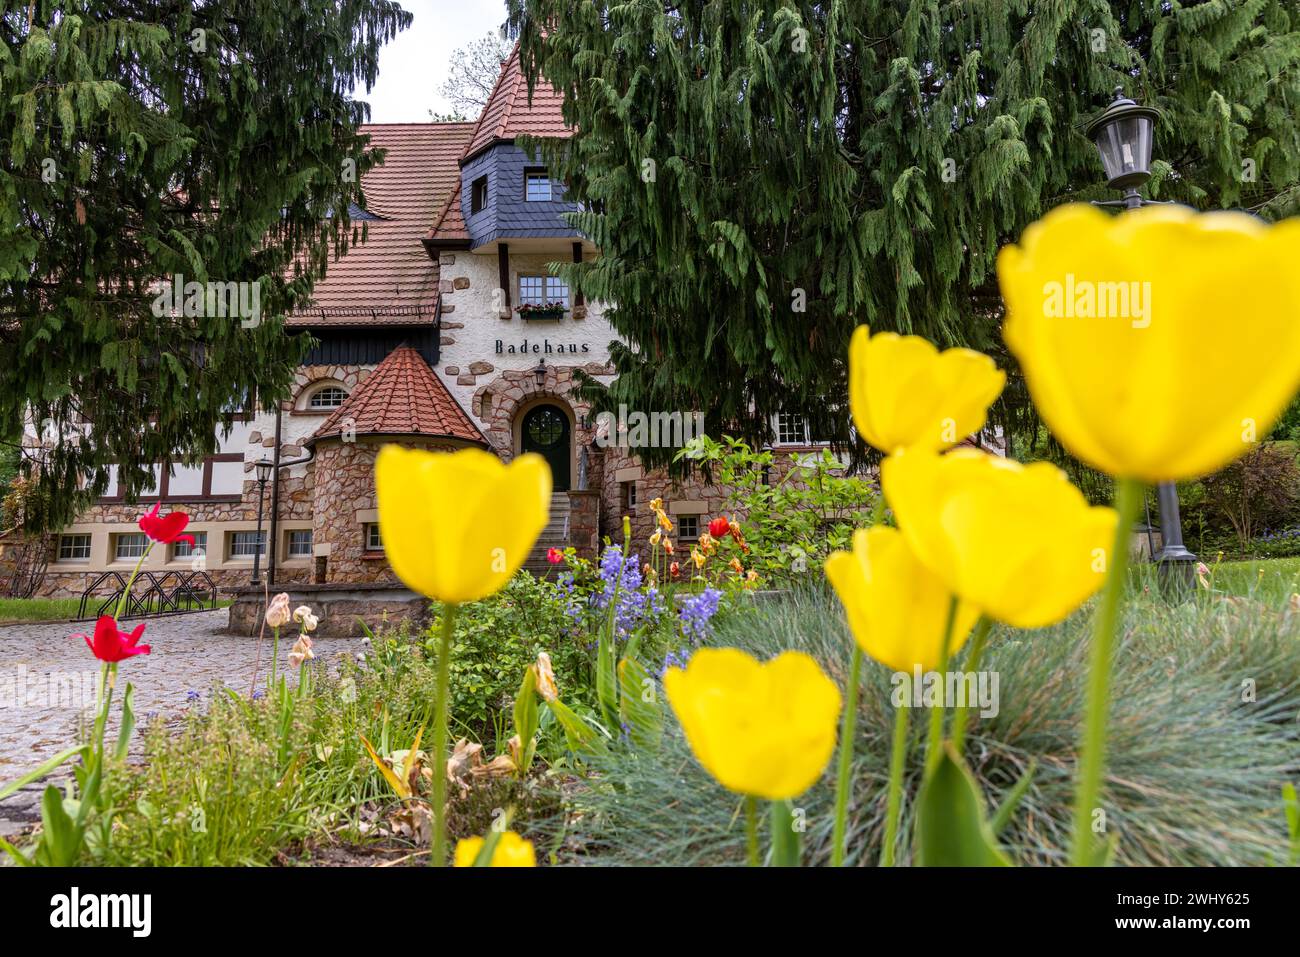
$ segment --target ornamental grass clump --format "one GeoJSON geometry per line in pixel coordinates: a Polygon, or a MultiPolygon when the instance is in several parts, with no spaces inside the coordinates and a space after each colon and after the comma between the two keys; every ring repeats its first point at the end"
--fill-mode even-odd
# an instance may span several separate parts
{"type": "MultiPolygon", "coordinates": [[[[1245,612],[1226,603],[1190,603],[1172,607],[1144,596],[1139,586],[1123,610],[1116,661],[1109,772],[1105,791],[1108,830],[1118,835],[1114,864],[1131,866],[1272,865],[1286,860],[1287,826],[1279,782],[1300,772],[1300,735],[1294,717],[1300,707],[1300,618],[1253,605],[1245,612]],[[1250,681],[1256,682],[1256,701],[1241,701],[1250,681]]],[[[1024,865],[1059,865],[1068,862],[1082,696],[1086,684],[1090,619],[1080,614],[1030,634],[994,624],[985,652],[985,668],[1000,675],[998,714],[971,713],[963,757],[990,807],[999,809],[1027,777],[1029,784],[1003,822],[990,813],[999,846],[1012,861],[1024,865]]],[[[588,760],[591,772],[580,785],[565,787],[566,813],[532,824],[538,845],[558,846],[558,864],[631,865],[745,865],[749,860],[743,797],[727,790],[696,760],[680,727],[669,721],[657,750],[613,750],[588,760]]],[[[905,750],[901,811],[896,829],[887,831],[890,762],[896,710],[890,701],[898,688],[885,668],[864,669],[860,709],[853,742],[843,861],[850,866],[879,864],[888,831],[897,835],[897,864],[918,863],[915,829],[917,801],[925,771],[924,724],[912,723],[905,750]]],[[[769,605],[767,615],[720,621],[712,641],[766,661],[789,649],[805,653],[842,686],[854,640],[832,596],[811,588],[769,605]]],[[[802,833],[804,865],[831,864],[836,796],[832,773],[824,773],[792,805],[807,829],[802,833]]]]}

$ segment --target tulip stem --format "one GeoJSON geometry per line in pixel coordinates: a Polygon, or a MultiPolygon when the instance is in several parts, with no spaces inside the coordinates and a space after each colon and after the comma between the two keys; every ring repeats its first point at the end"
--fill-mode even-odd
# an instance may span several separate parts
{"type": "Polygon", "coordinates": [[[833,831],[831,865],[838,867],[844,864],[847,808],[850,786],[862,656],[861,649],[854,640],[845,696],[845,704],[840,735],[835,812],[833,831]]]}
{"type": "Polygon", "coordinates": [[[446,767],[447,761],[449,664],[454,626],[458,605],[449,602],[443,604],[438,653],[437,681],[435,687],[435,717],[433,741],[434,757],[432,801],[433,823],[432,851],[430,859],[431,866],[442,867],[446,865],[446,767]]]}
{"type": "MultiPolygon", "coordinates": [[[[988,616],[982,616],[977,624],[971,640],[970,649],[963,670],[972,673],[978,672],[992,623],[988,616]]],[[[951,732],[951,738],[954,751],[960,756],[962,751],[966,729],[970,713],[970,707],[962,707],[955,712],[951,732]]]]}
{"type": "Polygon", "coordinates": [[[1085,724],[1080,746],[1080,760],[1076,793],[1071,863],[1076,866],[1088,866],[1093,860],[1092,814],[1097,805],[1104,771],[1111,667],[1120,607],[1128,576],[1130,530],[1146,491],[1142,483],[1134,479],[1117,479],[1114,504],[1119,514],[1107,579],[1096,614],[1090,655],[1085,724]]]}
{"type": "Polygon", "coordinates": [[[752,867],[760,866],[758,831],[758,820],[757,799],[751,795],[746,795],[744,802],[745,806],[748,864],[752,867]]]}
{"type": "Polygon", "coordinates": [[[891,867],[895,865],[898,827],[902,801],[902,782],[907,753],[909,714],[907,707],[896,707],[887,794],[886,816],[882,841],[881,867],[891,867]]]}
{"type": "Polygon", "coordinates": [[[800,842],[799,833],[795,826],[791,805],[788,799],[771,801],[772,865],[778,867],[798,867],[800,862],[800,842]]]}
{"type": "Polygon", "coordinates": [[[148,557],[152,550],[154,542],[150,541],[148,545],[137,561],[119,598],[113,618],[116,622],[120,622],[125,611],[132,586],[144,562],[148,557]]]}
{"type": "Polygon", "coordinates": [[[950,599],[939,656],[937,671],[940,679],[939,702],[931,708],[926,758],[926,768],[927,774],[937,766],[942,753],[943,728],[945,713],[948,702],[943,699],[947,685],[946,675],[949,659],[949,647],[954,626],[958,600],[955,594],[950,599]]]}

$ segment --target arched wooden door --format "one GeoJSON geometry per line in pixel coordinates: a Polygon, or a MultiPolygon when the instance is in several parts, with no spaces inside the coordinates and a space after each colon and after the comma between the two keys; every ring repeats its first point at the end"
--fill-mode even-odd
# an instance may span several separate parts
{"type": "Polygon", "coordinates": [[[538,405],[526,412],[521,424],[521,449],[523,453],[534,452],[546,459],[551,468],[554,491],[568,491],[571,486],[571,469],[572,455],[570,445],[571,428],[567,415],[555,405],[538,405]]]}

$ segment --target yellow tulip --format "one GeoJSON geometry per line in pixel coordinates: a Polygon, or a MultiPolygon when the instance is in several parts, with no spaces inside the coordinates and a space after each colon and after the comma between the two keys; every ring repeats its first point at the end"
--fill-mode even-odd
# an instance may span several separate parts
{"type": "Polygon", "coordinates": [[[1300,221],[1292,219],[1270,227],[1244,213],[1198,214],[1182,207],[1153,207],[1112,216],[1080,204],[1057,209],[1024,231],[1020,245],[1003,248],[998,259],[998,274],[1007,309],[1003,338],[1023,368],[1031,396],[1052,432],[1076,457],[1112,475],[1154,482],[1192,478],[1215,471],[1249,450],[1253,442],[1265,436],[1300,385],[1300,221]]]}
{"type": "MultiPolygon", "coordinates": [[[[504,831],[500,836],[494,850],[489,867],[536,867],[535,846],[528,840],[511,831],[504,831]]],[[[484,838],[476,836],[458,841],[453,861],[455,867],[472,867],[476,860],[485,842],[484,838]]]]}
{"type": "MultiPolygon", "coordinates": [[[[943,580],[919,561],[898,529],[877,526],[855,532],[852,552],[838,551],[828,557],[824,572],[840,598],[856,641],[865,653],[895,671],[911,671],[918,665],[924,672],[939,667],[952,593],[943,580]]],[[[963,646],[980,613],[978,608],[966,601],[959,601],[947,652],[952,656],[963,646]]]]}
{"type": "Polygon", "coordinates": [[[857,327],[851,339],[849,358],[849,385],[851,412],[859,434],[872,445],[888,454],[901,447],[921,447],[936,450],[950,447],[984,428],[988,408],[1004,387],[1005,375],[987,355],[961,347],[940,352],[932,343],[918,336],[902,336],[887,332],[871,336],[867,325],[857,327]]]}
{"type": "Polygon", "coordinates": [[[913,449],[890,456],[882,465],[883,487],[903,534],[917,557],[946,583],[947,587],[991,617],[1019,628],[1039,628],[1063,619],[1103,585],[1109,564],[1118,517],[1114,509],[1090,506],[1061,470],[1046,462],[1025,465],[971,449],[958,449],[944,455],[913,449]]]}
{"type": "Polygon", "coordinates": [[[497,592],[521,566],[548,521],[552,479],[544,458],[526,453],[505,466],[494,454],[471,448],[447,454],[389,446],[382,448],[376,463],[376,484],[381,533],[387,557],[398,577],[415,591],[449,604],[478,600],[497,592]]]}
{"type": "Polygon", "coordinates": [[[763,664],[736,648],[696,650],[685,669],[670,667],[663,679],[666,694],[694,754],[707,771],[729,790],[756,797],[779,801],[805,792],[821,775],[834,751],[841,700],[838,689],[808,654],[788,651],[763,664]]]}

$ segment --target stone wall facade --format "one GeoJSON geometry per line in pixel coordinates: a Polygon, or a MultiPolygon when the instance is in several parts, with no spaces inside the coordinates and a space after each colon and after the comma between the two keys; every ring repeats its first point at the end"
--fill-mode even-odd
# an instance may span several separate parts
{"type": "MultiPolygon", "coordinates": [[[[406,626],[418,630],[427,622],[429,601],[399,584],[380,584],[328,585],[306,584],[279,589],[288,592],[291,608],[304,604],[312,608],[319,621],[314,637],[331,638],[363,637],[364,632],[359,621],[376,633],[406,626]]],[[[266,591],[245,586],[232,590],[234,601],[229,610],[227,630],[233,634],[256,637],[262,627],[266,598],[266,591]]],[[[288,641],[296,640],[297,628],[292,625],[287,628],[288,641]]]]}
{"type": "MultiPolygon", "coordinates": [[[[383,550],[367,548],[367,527],[379,523],[374,478],[374,465],[380,448],[387,443],[382,438],[359,436],[355,442],[344,442],[336,438],[322,440],[316,445],[314,497],[315,549],[316,571],[324,558],[325,584],[398,582],[383,550]]],[[[445,451],[459,447],[453,442],[433,440],[426,442],[405,440],[397,443],[405,447],[445,451]]]]}

